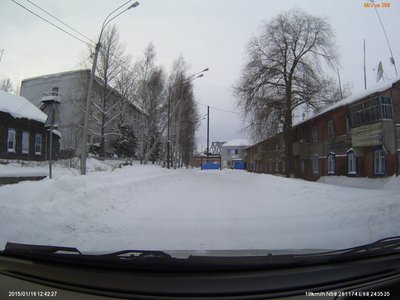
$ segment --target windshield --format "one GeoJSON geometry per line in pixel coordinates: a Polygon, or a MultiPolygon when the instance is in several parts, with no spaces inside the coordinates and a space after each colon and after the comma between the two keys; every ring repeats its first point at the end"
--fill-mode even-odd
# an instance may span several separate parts
{"type": "MultiPolygon", "coordinates": [[[[187,257],[191,254],[221,256],[248,256],[323,253],[340,254],[334,250],[356,247],[400,235],[400,156],[400,82],[396,62],[400,61],[399,18],[399,3],[395,1],[265,1],[213,0],[170,1],[150,0],[138,1],[34,1],[12,0],[2,2],[0,40],[0,249],[19,244],[61,247],[54,251],[98,255],[128,250],[124,255],[132,256],[133,250],[151,256],[187,257]]],[[[34,248],[44,252],[49,248],[34,248]]]]}

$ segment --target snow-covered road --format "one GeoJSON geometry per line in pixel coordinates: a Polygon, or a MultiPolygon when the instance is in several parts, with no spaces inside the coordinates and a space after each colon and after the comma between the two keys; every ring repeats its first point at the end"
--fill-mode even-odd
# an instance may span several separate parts
{"type": "Polygon", "coordinates": [[[155,166],[136,166],[110,171],[92,173],[86,176],[72,175],[36,182],[27,182],[0,187],[0,249],[8,241],[13,242],[72,246],[87,251],[134,249],[187,250],[264,249],[328,249],[348,247],[370,242],[387,236],[400,235],[400,178],[389,178],[373,189],[337,186],[232,170],[214,171],[186,170],[168,170],[155,166]]]}

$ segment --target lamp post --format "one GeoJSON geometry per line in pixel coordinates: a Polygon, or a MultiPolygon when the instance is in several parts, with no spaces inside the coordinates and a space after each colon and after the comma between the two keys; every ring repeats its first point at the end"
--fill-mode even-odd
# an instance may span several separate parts
{"type": "MultiPolygon", "coordinates": [[[[174,88],[183,85],[192,81],[205,75],[203,73],[208,71],[209,69],[210,68],[205,68],[205,69],[190,76],[183,81],[173,86],[169,86],[168,91],[168,104],[167,125],[167,167],[169,170],[170,166],[170,120],[171,116],[170,109],[170,96],[172,88],[174,88]]],[[[178,103],[180,106],[180,99],[178,103]]]]}
{"type": "Polygon", "coordinates": [[[86,175],[86,167],[87,145],[87,137],[89,125],[89,114],[91,97],[93,89],[93,86],[97,64],[98,56],[101,46],[101,40],[104,30],[111,21],[126,11],[139,5],[139,2],[135,2],[128,7],[117,14],[111,18],[109,17],[114,13],[127,4],[133,0],[129,0],[114,10],[107,16],[103,22],[98,41],[95,47],[95,51],[94,55],[93,62],[90,74],[87,94],[84,119],[84,124],[82,141],[81,168],[81,175],[86,175]]]}

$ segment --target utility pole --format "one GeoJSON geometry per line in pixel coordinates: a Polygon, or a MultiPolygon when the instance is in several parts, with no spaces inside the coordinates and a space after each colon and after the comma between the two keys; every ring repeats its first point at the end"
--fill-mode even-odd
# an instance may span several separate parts
{"type": "Polygon", "coordinates": [[[170,166],[171,147],[170,134],[170,123],[171,115],[174,115],[179,103],[179,109],[181,100],[179,98],[177,103],[174,107],[171,114],[170,101],[171,103],[171,94],[172,88],[173,88],[184,85],[198,78],[204,77],[203,73],[209,70],[209,68],[207,68],[203,70],[190,76],[183,81],[177,84],[173,85],[174,86],[169,85],[168,90],[168,107],[167,122],[167,126],[162,129],[161,133],[154,143],[150,150],[146,155],[144,159],[144,164],[147,164],[147,162],[149,158],[150,152],[154,150],[157,143],[158,143],[159,139],[166,129],[167,129],[167,167],[169,170],[170,166]]]}
{"type": "Polygon", "coordinates": [[[167,123],[167,167],[169,170],[170,166],[170,99],[171,89],[171,85],[169,85],[168,92],[168,106],[167,123]]]}
{"type": "Polygon", "coordinates": [[[207,164],[209,161],[209,106],[207,106],[207,155],[206,153],[207,157],[207,164]]]}
{"type": "Polygon", "coordinates": [[[367,89],[366,74],[366,56],[365,41],[365,37],[364,39],[364,81],[365,89],[367,89]]]}
{"type": "Polygon", "coordinates": [[[93,85],[95,77],[95,73],[97,65],[97,60],[101,45],[101,40],[103,32],[106,26],[114,19],[126,11],[139,5],[139,2],[135,2],[127,8],[117,14],[108,20],[109,17],[123,6],[132,1],[133,0],[129,0],[110,13],[105,19],[102,26],[97,44],[96,44],[92,67],[90,74],[87,94],[86,101],[84,120],[84,124],[82,142],[82,146],[81,163],[80,167],[81,175],[85,175],[86,173],[87,146],[87,138],[89,127],[89,118],[90,110],[91,98],[93,91],[93,85]]]}

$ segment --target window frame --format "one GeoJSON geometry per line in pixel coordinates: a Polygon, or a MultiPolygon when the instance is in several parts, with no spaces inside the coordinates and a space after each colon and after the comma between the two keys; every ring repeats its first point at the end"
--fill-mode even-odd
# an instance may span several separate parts
{"type": "Polygon", "coordinates": [[[327,171],[328,175],[335,175],[336,173],[336,154],[334,152],[330,152],[327,156],[327,171]]]}
{"type": "Polygon", "coordinates": [[[16,138],[17,132],[15,128],[8,128],[7,141],[7,152],[10,153],[16,153],[16,138]],[[12,146],[10,149],[10,142],[12,142],[12,146]],[[12,135],[12,140],[10,140],[10,138],[12,135]]]}
{"type": "Polygon", "coordinates": [[[328,138],[330,139],[335,137],[335,133],[333,121],[332,119],[328,121],[327,122],[328,138]]]}
{"type": "Polygon", "coordinates": [[[22,132],[22,137],[21,150],[22,154],[29,154],[30,142],[30,132],[25,130],[25,131],[22,132]],[[25,147],[26,145],[26,149],[25,147]]]}
{"type": "Polygon", "coordinates": [[[314,154],[312,157],[312,168],[313,174],[319,174],[319,158],[318,154],[314,154]]]}
{"type": "Polygon", "coordinates": [[[347,158],[347,175],[352,176],[357,176],[358,171],[357,168],[357,157],[353,149],[346,152],[347,158]],[[350,164],[350,160],[351,162],[351,168],[349,168],[350,164]]]}
{"type": "Polygon", "coordinates": [[[35,133],[35,142],[34,146],[35,145],[34,149],[35,155],[42,155],[42,141],[43,137],[41,133],[35,133]],[[38,143],[37,137],[38,138],[40,138],[40,142],[38,143]],[[39,151],[37,151],[37,147],[39,146],[40,147],[39,151]]]}
{"type": "Polygon", "coordinates": [[[318,133],[317,126],[313,126],[312,129],[312,141],[313,143],[317,143],[318,141],[318,133]]]}
{"type": "Polygon", "coordinates": [[[379,147],[374,149],[373,158],[373,168],[374,176],[385,176],[386,174],[386,151],[381,147],[379,147]]]}

